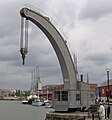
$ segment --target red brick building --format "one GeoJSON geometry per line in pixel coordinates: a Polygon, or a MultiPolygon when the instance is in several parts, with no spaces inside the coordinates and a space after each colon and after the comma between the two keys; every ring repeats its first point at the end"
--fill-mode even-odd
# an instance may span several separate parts
{"type": "Polygon", "coordinates": [[[42,88],[42,92],[41,97],[46,98],[48,97],[49,100],[53,99],[52,98],[52,92],[55,90],[63,90],[64,89],[64,85],[63,84],[61,85],[47,85],[43,87],[42,88]]]}
{"type": "MultiPolygon", "coordinates": [[[[107,81],[103,83],[102,83],[99,88],[99,95],[100,97],[105,99],[106,97],[107,99],[108,93],[108,85],[107,81]]],[[[112,80],[110,80],[109,83],[109,97],[112,98],[112,80]]]]}

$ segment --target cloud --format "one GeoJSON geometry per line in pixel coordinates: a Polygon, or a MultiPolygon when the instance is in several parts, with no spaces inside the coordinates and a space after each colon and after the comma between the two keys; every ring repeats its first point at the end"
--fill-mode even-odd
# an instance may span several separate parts
{"type": "Polygon", "coordinates": [[[100,18],[108,14],[112,14],[112,1],[110,0],[106,1],[108,0],[90,0],[92,1],[88,0],[85,6],[80,13],[80,18],[83,19],[91,19],[95,20],[100,18]]]}
{"type": "Polygon", "coordinates": [[[102,52],[100,53],[96,52],[98,53],[90,53],[86,56],[86,60],[92,61],[95,65],[100,65],[98,66],[104,65],[111,61],[112,58],[111,57],[109,54],[103,53],[102,52]]]}
{"type": "Polygon", "coordinates": [[[112,66],[111,60],[112,48],[111,40],[112,38],[112,8],[112,4],[111,0],[105,1],[107,0],[98,0],[100,1],[92,0],[50,0],[37,0],[39,1],[31,0],[21,0],[17,1],[13,0],[5,0],[0,3],[0,45],[0,88],[5,88],[30,89],[31,75],[32,69],[33,71],[38,64],[40,67],[40,74],[43,85],[48,84],[59,84],[63,83],[61,70],[58,59],[52,46],[49,41],[40,29],[33,24],[29,20],[29,45],[28,52],[26,56],[26,61],[25,66],[22,65],[21,54],[19,53],[20,31],[20,10],[25,4],[29,4],[30,8],[37,11],[42,12],[43,15],[50,17],[51,22],[53,22],[54,26],[59,29],[63,37],[67,40],[67,44],[72,50],[71,54],[76,53],[78,58],[78,65],[79,75],[84,74],[86,80],[87,71],[89,74],[90,82],[95,82],[99,81],[98,84],[105,80],[105,68],[108,66],[112,66]]]}

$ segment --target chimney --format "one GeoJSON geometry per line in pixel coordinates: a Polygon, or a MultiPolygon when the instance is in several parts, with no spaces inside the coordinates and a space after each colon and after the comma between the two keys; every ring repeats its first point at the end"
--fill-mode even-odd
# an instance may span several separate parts
{"type": "Polygon", "coordinates": [[[81,82],[83,82],[83,75],[81,75],[81,82]]]}

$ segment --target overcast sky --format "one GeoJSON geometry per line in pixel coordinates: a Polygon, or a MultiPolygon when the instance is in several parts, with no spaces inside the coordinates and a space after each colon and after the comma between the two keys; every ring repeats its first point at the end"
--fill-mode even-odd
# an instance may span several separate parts
{"type": "Polygon", "coordinates": [[[0,2],[0,89],[21,89],[25,90],[30,89],[31,81],[31,73],[35,68],[38,64],[40,67],[40,76],[42,85],[51,84],[63,84],[62,76],[59,63],[54,51],[49,41],[43,33],[33,23],[29,22],[29,30],[30,28],[29,37],[29,44],[28,53],[26,57],[26,62],[24,66],[22,64],[21,54],[19,53],[20,31],[20,13],[21,8],[25,7],[25,5],[30,6],[30,8],[37,9],[37,11],[41,10],[43,14],[50,17],[53,23],[60,31],[63,37],[67,40],[67,44],[71,52],[72,57],[74,53],[77,55],[78,63],[78,67],[79,77],[82,73],[84,76],[84,81],[86,81],[86,77],[88,72],[89,80],[92,83],[97,83],[99,85],[106,80],[106,68],[110,66],[110,79],[112,75],[112,0],[4,0],[0,2]]]}

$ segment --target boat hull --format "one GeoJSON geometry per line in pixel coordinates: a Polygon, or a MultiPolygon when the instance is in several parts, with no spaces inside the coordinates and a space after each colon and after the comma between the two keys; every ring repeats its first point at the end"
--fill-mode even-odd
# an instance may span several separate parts
{"type": "Polygon", "coordinates": [[[43,104],[43,102],[39,101],[32,101],[32,106],[42,106],[43,104]]]}
{"type": "Polygon", "coordinates": [[[22,104],[28,104],[28,101],[24,101],[26,100],[22,101],[22,104]]]}

